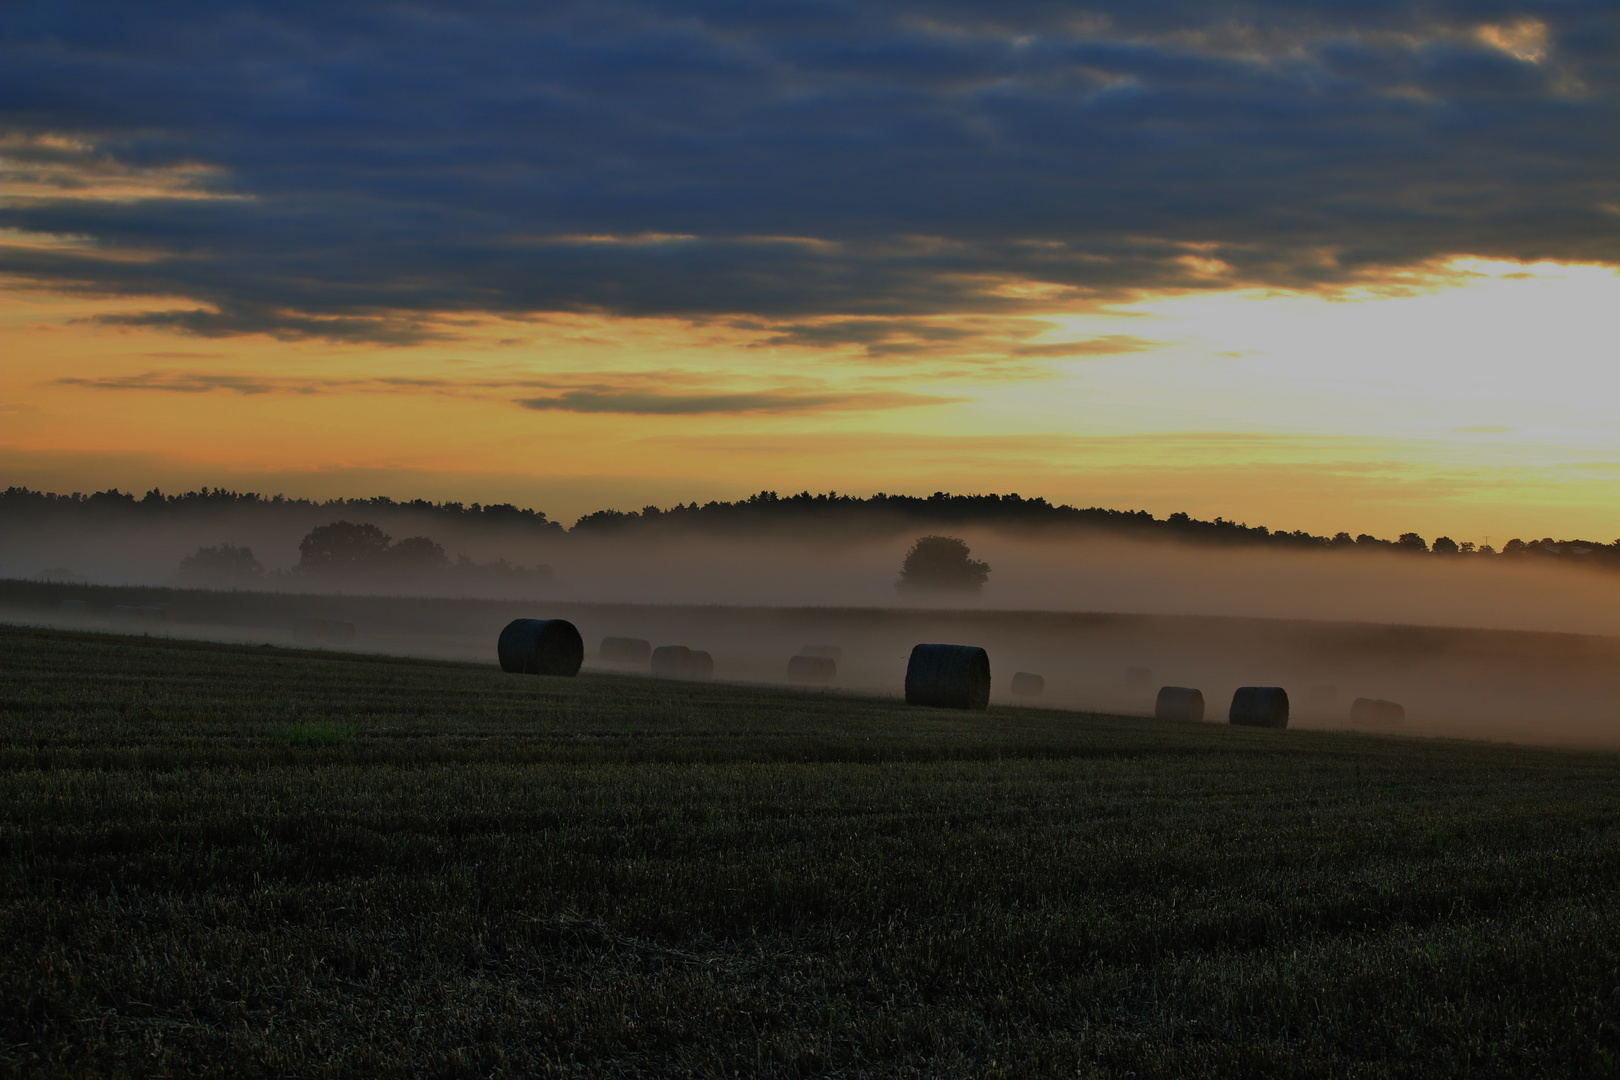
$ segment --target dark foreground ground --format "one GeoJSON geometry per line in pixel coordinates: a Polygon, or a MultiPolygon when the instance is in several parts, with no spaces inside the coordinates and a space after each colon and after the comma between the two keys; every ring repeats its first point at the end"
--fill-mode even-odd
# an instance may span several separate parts
{"type": "Polygon", "coordinates": [[[850,696],[598,676],[555,681],[479,667],[0,627],[0,1071],[11,1074],[923,1076],[1596,1075],[1620,1072],[1620,760],[1604,756],[1303,731],[1274,732],[1006,708],[969,716],[850,696]]]}

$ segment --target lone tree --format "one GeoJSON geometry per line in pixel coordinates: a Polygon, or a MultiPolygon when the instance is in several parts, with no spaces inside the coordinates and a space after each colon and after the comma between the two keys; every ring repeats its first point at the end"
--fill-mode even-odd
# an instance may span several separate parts
{"type": "Polygon", "coordinates": [[[241,581],[256,579],[264,575],[264,568],[254,556],[250,547],[221,544],[216,547],[201,546],[193,555],[183,558],[179,565],[179,573],[183,579],[209,583],[241,581]]]}
{"type": "Polygon", "coordinates": [[[928,590],[981,591],[992,570],[988,563],[971,559],[970,547],[958,538],[933,535],[919,538],[905,556],[897,588],[904,592],[928,590]]]}

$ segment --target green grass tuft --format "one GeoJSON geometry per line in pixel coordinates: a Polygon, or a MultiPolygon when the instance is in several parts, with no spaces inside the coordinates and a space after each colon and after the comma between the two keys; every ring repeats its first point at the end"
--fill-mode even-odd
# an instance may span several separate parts
{"type": "Polygon", "coordinates": [[[276,726],[273,730],[274,737],[295,746],[329,746],[342,745],[352,742],[355,734],[353,727],[327,722],[300,722],[276,726]]]}

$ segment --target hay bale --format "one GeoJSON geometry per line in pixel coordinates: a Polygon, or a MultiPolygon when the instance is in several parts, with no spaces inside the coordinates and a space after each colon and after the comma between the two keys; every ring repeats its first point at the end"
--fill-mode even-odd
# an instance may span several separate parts
{"type": "Polygon", "coordinates": [[[90,616],[90,603],[84,600],[74,599],[63,599],[58,606],[58,616],[63,619],[82,620],[90,616]]]}
{"type": "Polygon", "coordinates": [[[692,652],[687,646],[672,645],[659,647],[651,652],[650,659],[651,672],[655,677],[670,679],[691,679],[694,668],[692,652]]]}
{"type": "Polygon", "coordinates": [[[985,649],[974,646],[939,644],[917,644],[911,652],[905,677],[905,697],[908,704],[949,708],[982,710],[988,707],[991,684],[990,664],[985,649]]]}
{"type": "Polygon", "coordinates": [[[692,678],[700,680],[707,680],[713,678],[714,662],[710,653],[702,650],[691,650],[692,666],[692,678]]]}
{"type": "Polygon", "coordinates": [[[1354,700],[1351,708],[1350,717],[1352,724],[1372,726],[1396,726],[1405,722],[1405,710],[1400,704],[1385,700],[1361,697],[1354,700]]]}
{"type": "Polygon", "coordinates": [[[599,649],[599,658],[607,662],[631,664],[645,664],[649,662],[652,650],[649,642],[642,639],[623,637],[603,637],[599,649]]]}
{"type": "Polygon", "coordinates": [[[836,661],[830,657],[801,654],[790,658],[788,664],[788,679],[793,682],[808,683],[832,683],[836,677],[836,661]]]}
{"type": "Polygon", "coordinates": [[[509,672],[561,676],[573,676],[578,673],[584,657],[583,641],[575,626],[566,620],[517,619],[508,624],[499,635],[497,650],[502,670],[509,672]]]}
{"type": "Polygon", "coordinates": [[[1280,687],[1250,687],[1239,687],[1234,694],[1229,712],[1229,723],[1235,725],[1277,728],[1286,728],[1289,714],[1289,700],[1286,691],[1280,687]]]}
{"type": "Polygon", "coordinates": [[[1153,674],[1150,668],[1143,667],[1128,667],[1125,672],[1124,681],[1126,686],[1135,689],[1146,689],[1151,687],[1153,682],[1153,674]]]}
{"type": "Polygon", "coordinates": [[[325,637],[327,630],[327,620],[321,618],[304,617],[294,620],[294,635],[300,638],[312,640],[319,640],[325,637]]]}
{"type": "Polygon", "coordinates": [[[1038,698],[1044,695],[1044,679],[1041,675],[1025,672],[1017,672],[1011,677],[1010,688],[1011,694],[1016,697],[1038,698]]]}
{"type": "Polygon", "coordinates": [[[806,645],[801,648],[799,655],[809,657],[818,657],[830,659],[836,662],[841,660],[842,656],[841,647],[836,645],[806,645]]]}
{"type": "Polygon", "coordinates": [[[1205,712],[1205,702],[1201,690],[1194,688],[1171,686],[1162,686],[1158,693],[1155,705],[1155,717],[1162,720],[1173,720],[1202,722],[1205,712]]]}

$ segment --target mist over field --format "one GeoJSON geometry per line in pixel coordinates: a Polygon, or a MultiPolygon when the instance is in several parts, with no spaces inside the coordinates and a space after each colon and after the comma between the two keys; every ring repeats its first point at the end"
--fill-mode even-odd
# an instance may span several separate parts
{"type": "Polygon", "coordinates": [[[226,543],[251,548],[269,575],[238,587],[273,591],[548,599],[584,602],[752,606],[927,607],[1233,616],[1489,628],[1620,635],[1620,575],[1533,559],[1415,558],[1405,552],[1232,547],[1124,537],[1097,530],[1016,530],[893,522],[888,528],[713,536],[675,529],[630,535],[542,534],[431,520],[393,509],[365,516],[395,539],[426,534],[448,553],[483,565],[550,566],[555,578],[544,586],[385,570],[350,579],[298,573],[299,542],[310,529],[335,519],[331,510],[316,509],[272,521],[262,513],[228,509],[97,530],[52,523],[0,525],[0,575],[12,578],[54,578],[112,585],[186,585],[177,573],[181,560],[202,547],[226,543]],[[894,588],[903,557],[917,536],[931,531],[961,536],[993,570],[982,593],[905,594],[894,588]]]}

